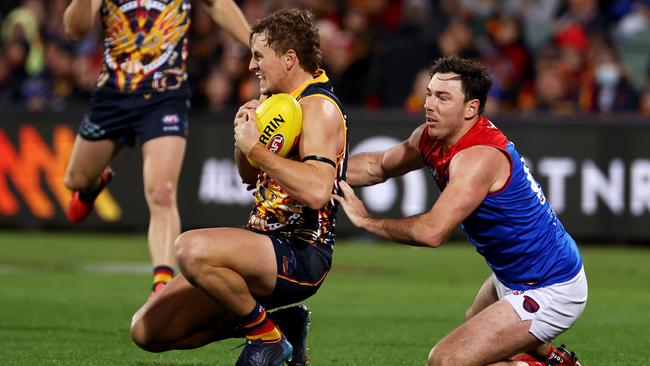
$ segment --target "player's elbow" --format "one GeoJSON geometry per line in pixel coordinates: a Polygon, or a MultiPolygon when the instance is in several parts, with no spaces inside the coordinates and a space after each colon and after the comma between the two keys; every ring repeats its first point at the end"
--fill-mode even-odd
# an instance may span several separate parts
{"type": "Polygon", "coordinates": [[[89,29],[82,27],[72,25],[70,22],[66,22],[64,26],[64,32],[66,37],[70,40],[76,42],[81,40],[88,33],[89,29]]]}
{"type": "Polygon", "coordinates": [[[75,18],[71,13],[65,11],[63,20],[64,26],[64,33],[67,38],[75,42],[81,40],[90,30],[92,26],[92,22],[85,22],[75,18]]]}
{"type": "Polygon", "coordinates": [[[424,246],[432,248],[436,248],[440,246],[444,243],[446,238],[445,236],[438,233],[432,232],[422,238],[421,243],[425,245],[424,246]]]}
{"type": "Polygon", "coordinates": [[[321,195],[315,193],[311,193],[305,196],[303,200],[303,203],[313,210],[319,210],[323,208],[330,200],[330,195],[328,191],[327,194],[321,195]]]}

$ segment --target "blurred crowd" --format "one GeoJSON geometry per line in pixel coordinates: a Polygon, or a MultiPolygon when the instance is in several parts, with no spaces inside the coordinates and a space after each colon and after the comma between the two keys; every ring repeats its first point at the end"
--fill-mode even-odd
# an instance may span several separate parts
{"type": "MultiPolygon", "coordinates": [[[[346,106],[370,109],[402,108],[411,113],[421,114],[428,80],[428,66],[437,56],[454,54],[483,60],[492,69],[494,81],[486,111],[488,115],[511,112],[565,114],[594,114],[626,112],[650,117],[650,0],[331,0],[242,0],[237,2],[250,22],[279,8],[292,7],[310,8],[318,20],[324,66],[334,83],[337,93],[346,106]]],[[[63,110],[73,104],[86,103],[101,69],[102,57],[102,30],[98,20],[94,30],[80,42],[72,43],[63,35],[62,14],[69,0],[3,0],[0,5],[0,108],[19,105],[30,110],[63,110]]],[[[258,96],[257,82],[247,70],[250,54],[248,48],[237,43],[214,24],[199,1],[194,0],[188,66],[193,108],[217,111],[238,106],[243,102],[258,96]]]]}

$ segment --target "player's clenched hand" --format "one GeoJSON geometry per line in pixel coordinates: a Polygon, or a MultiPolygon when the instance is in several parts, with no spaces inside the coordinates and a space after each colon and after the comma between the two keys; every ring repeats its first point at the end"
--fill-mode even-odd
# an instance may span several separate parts
{"type": "Polygon", "coordinates": [[[341,181],[340,185],[343,196],[332,195],[332,198],[338,202],[343,208],[353,225],[357,227],[362,227],[364,223],[369,217],[369,215],[363,203],[356,195],[353,190],[345,181],[341,181]]]}
{"type": "Polygon", "coordinates": [[[260,105],[260,101],[256,99],[249,101],[240,107],[237,112],[234,121],[234,125],[236,126],[240,123],[247,121],[250,119],[255,119],[255,110],[260,105]]]}
{"type": "Polygon", "coordinates": [[[253,148],[258,142],[260,135],[257,128],[257,123],[254,117],[251,118],[243,119],[238,123],[237,122],[234,129],[235,145],[237,148],[245,154],[248,155],[253,148]]]}

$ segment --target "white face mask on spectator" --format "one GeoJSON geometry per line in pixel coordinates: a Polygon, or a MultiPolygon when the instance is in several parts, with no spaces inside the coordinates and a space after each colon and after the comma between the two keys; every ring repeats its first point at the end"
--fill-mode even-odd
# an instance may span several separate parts
{"type": "Polygon", "coordinates": [[[612,64],[605,64],[597,67],[595,74],[597,84],[604,87],[608,87],[615,86],[618,82],[620,78],[620,73],[619,68],[612,64]]]}

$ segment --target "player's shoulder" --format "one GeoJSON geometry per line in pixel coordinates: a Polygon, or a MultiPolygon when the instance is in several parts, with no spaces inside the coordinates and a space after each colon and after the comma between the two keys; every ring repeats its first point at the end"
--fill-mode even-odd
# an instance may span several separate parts
{"type": "Polygon", "coordinates": [[[312,119],[329,120],[339,123],[344,118],[344,114],[337,102],[326,96],[317,94],[314,94],[299,100],[300,105],[303,111],[303,117],[308,117],[312,119]]]}
{"type": "Polygon", "coordinates": [[[450,169],[458,171],[471,171],[478,172],[482,174],[489,173],[493,173],[504,169],[509,170],[509,160],[499,148],[489,145],[474,145],[465,149],[458,151],[453,157],[450,163],[450,169]]]}

